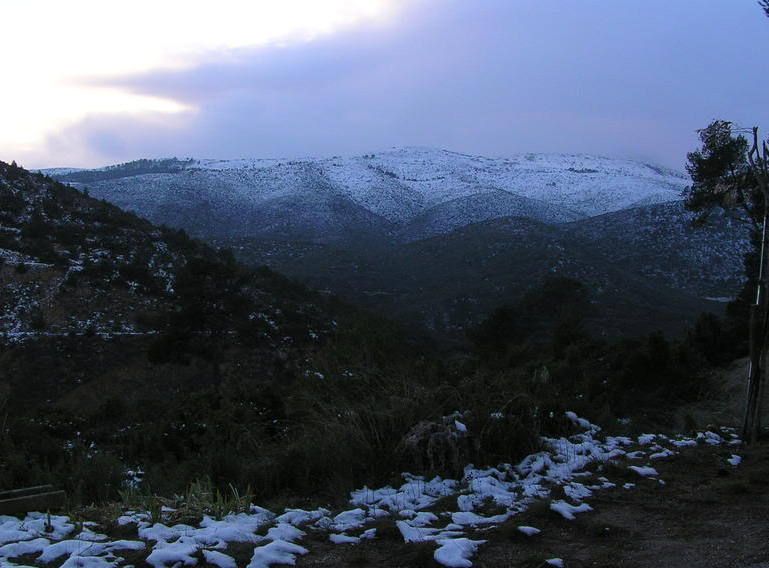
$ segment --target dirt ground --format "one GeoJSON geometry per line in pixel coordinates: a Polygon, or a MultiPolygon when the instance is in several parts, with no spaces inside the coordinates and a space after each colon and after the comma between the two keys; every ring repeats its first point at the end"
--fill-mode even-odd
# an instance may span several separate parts
{"type": "MultiPolygon", "coordinates": [[[[677,457],[653,463],[665,484],[639,478],[623,466],[604,473],[618,488],[599,492],[587,500],[595,510],[569,522],[549,509],[548,502],[538,504],[501,527],[476,533],[472,538],[487,540],[473,559],[475,568],[501,567],[544,568],[546,558],[562,558],[568,568],[596,567],[605,568],[769,568],[769,440],[750,448],[700,447],[683,450],[677,457]],[[535,526],[543,531],[537,536],[527,537],[517,530],[518,525],[535,526]],[[736,469],[725,462],[732,452],[742,455],[743,461],[736,469]],[[625,482],[636,483],[633,489],[622,489],[625,482]]],[[[311,535],[304,541],[311,552],[297,563],[304,567],[335,566],[431,567],[438,566],[433,560],[434,544],[406,545],[391,521],[379,527],[378,539],[357,545],[334,545],[323,540],[312,541],[311,535]]],[[[702,426],[709,423],[739,424],[743,403],[746,360],[740,359],[721,372],[714,382],[718,387],[706,401],[684,407],[679,412],[702,426]]],[[[764,422],[769,424],[769,412],[765,412],[764,422]]]]}
{"type": "MultiPolygon", "coordinates": [[[[735,468],[725,462],[732,452],[726,448],[699,447],[686,450],[666,463],[654,462],[665,485],[652,480],[639,478],[624,468],[606,474],[619,487],[598,493],[588,500],[595,511],[578,515],[575,521],[566,521],[542,503],[495,529],[480,531],[473,537],[487,540],[473,559],[474,567],[544,567],[546,558],[561,557],[567,567],[746,568],[769,568],[769,443],[749,449],[738,448],[745,461],[735,468]],[[543,530],[538,536],[528,537],[517,531],[517,525],[530,525],[543,530]],[[637,483],[634,489],[622,489],[624,482],[637,483]]],[[[427,567],[436,565],[431,557],[436,545],[405,545],[394,526],[383,524],[379,530],[379,538],[359,545],[336,545],[308,536],[302,543],[311,551],[296,564],[304,567],[343,566],[427,567]]]]}

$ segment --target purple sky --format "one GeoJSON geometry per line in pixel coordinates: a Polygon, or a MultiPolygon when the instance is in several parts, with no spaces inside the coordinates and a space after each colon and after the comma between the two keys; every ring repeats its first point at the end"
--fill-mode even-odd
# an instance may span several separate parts
{"type": "Polygon", "coordinates": [[[407,3],[388,26],[361,25],[311,41],[221,53],[182,71],[153,72],[98,81],[140,94],[173,99],[197,109],[193,114],[132,116],[101,114],[88,117],[48,137],[39,166],[104,164],[144,157],[183,156],[223,158],[324,156],[378,151],[392,146],[421,145],[495,156],[526,152],[574,152],[644,159],[681,169],[687,152],[696,147],[696,130],[715,118],[730,119],[744,126],[769,125],[769,22],[753,0],[416,0],[407,3]]]}

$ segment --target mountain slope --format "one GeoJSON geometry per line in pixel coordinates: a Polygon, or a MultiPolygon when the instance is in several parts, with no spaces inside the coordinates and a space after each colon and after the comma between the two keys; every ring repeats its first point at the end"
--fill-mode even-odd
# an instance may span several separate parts
{"type": "MultiPolygon", "coordinates": [[[[600,239],[595,243],[586,236],[581,222],[564,226],[553,226],[528,219],[510,217],[471,225],[446,234],[401,245],[369,251],[340,249],[334,246],[255,241],[234,241],[235,252],[248,263],[264,263],[301,280],[313,287],[330,290],[353,302],[411,323],[424,325],[440,335],[461,336],[466,328],[477,323],[499,305],[517,303],[526,292],[539,286],[544,278],[555,275],[577,279],[585,283],[591,291],[592,310],[588,318],[592,330],[600,336],[633,335],[658,330],[678,334],[704,310],[719,313],[724,306],[692,291],[699,290],[708,295],[716,291],[721,295],[736,294],[742,284],[738,276],[724,279],[708,270],[712,249],[695,247],[686,241],[678,243],[693,248],[698,254],[684,254],[662,263],[667,247],[655,249],[648,239],[623,240],[623,246],[613,248],[600,239]],[[633,262],[642,258],[657,267],[656,272],[647,273],[635,269],[633,262]],[[616,253],[615,248],[621,248],[625,256],[616,253]]],[[[739,263],[741,249],[732,250],[734,264],[739,263]]],[[[643,235],[647,226],[636,229],[643,235]]],[[[727,253],[723,248],[716,254],[727,253]]]]}
{"type": "Polygon", "coordinates": [[[154,491],[177,494],[199,479],[220,486],[257,487],[259,492],[314,491],[339,478],[358,479],[377,469],[382,451],[392,455],[401,435],[384,435],[374,450],[353,413],[375,408],[377,413],[399,412],[409,420],[392,422],[397,433],[419,419],[427,394],[404,402],[399,385],[408,383],[412,393],[423,390],[420,381],[430,349],[419,349],[419,370],[408,371],[417,359],[415,346],[395,325],[313,292],[265,268],[251,269],[237,263],[227,251],[217,250],[175,229],[163,228],[46,177],[0,161],[0,412],[4,426],[0,435],[0,489],[53,482],[64,487],[73,501],[117,500],[138,469],[145,471],[154,491]],[[339,472],[338,463],[354,464],[339,472]],[[326,459],[332,450],[339,459],[326,459]]]}
{"type": "MultiPolygon", "coordinates": [[[[700,379],[690,357],[667,357],[662,363],[649,360],[648,347],[672,348],[661,338],[615,344],[577,335],[555,341],[560,324],[546,308],[551,295],[528,304],[526,325],[544,315],[539,331],[503,341],[500,352],[463,350],[450,358],[404,336],[397,326],[297,285],[267,269],[247,269],[224,250],[216,250],[176,230],[158,226],[41,175],[0,163],[0,219],[3,263],[0,267],[0,314],[4,315],[0,339],[0,489],[53,482],[67,490],[71,503],[122,501],[127,508],[149,508],[145,495],[186,495],[185,507],[203,497],[205,514],[228,507],[226,494],[245,506],[252,487],[258,499],[312,496],[321,500],[357,487],[392,483],[393,474],[419,463],[419,475],[460,475],[465,464],[515,463],[540,447],[540,436],[560,436],[574,428],[563,407],[614,408],[628,417],[628,401],[643,416],[685,396],[700,379]],[[474,436],[454,446],[431,451],[434,442],[461,430],[474,436]],[[544,383],[531,369],[561,369],[544,383]]],[[[560,225],[512,217],[489,220],[408,244],[379,243],[354,249],[309,242],[254,240],[266,247],[242,250],[284,262],[287,258],[311,277],[333,278],[334,285],[402,318],[459,334],[500,302],[514,301],[539,282],[542,273],[576,276],[590,285],[579,295],[591,328],[609,335],[627,318],[637,327],[639,318],[652,314],[655,324],[696,311],[690,296],[655,286],[600,263],[600,255],[576,242],[560,225]],[[315,275],[309,254],[328,255],[315,275]]],[[[102,175],[122,180],[120,168],[102,175]]]]}
{"type": "Polygon", "coordinates": [[[751,249],[749,228],[743,219],[732,217],[722,211],[714,213],[704,227],[693,226],[694,215],[686,211],[681,201],[633,208],[583,220],[563,226],[564,231],[602,255],[606,260],[617,268],[653,280],[664,282],[667,286],[703,297],[722,299],[734,297],[744,282],[742,259],[751,249]]]}
{"type": "Polygon", "coordinates": [[[52,172],[58,179],[81,186],[87,185],[91,193],[154,221],[180,226],[199,236],[250,236],[305,239],[320,242],[356,241],[363,233],[377,239],[388,233],[409,240],[442,233],[480,221],[510,216],[524,216],[551,223],[570,221],[642,204],[679,200],[686,181],[677,173],[627,161],[587,156],[529,155],[508,159],[494,159],[429,149],[407,148],[358,157],[297,160],[174,161],[141,161],[94,171],[52,172]],[[288,209],[315,212],[312,216],[301,214],[290,222],[288,209]]]}
{"type": "Polygon", "coordinates": [[[329,177],[363,203],[373,203],[360,189],[371,186],[372,177],[388,176],[421,200],[425,209],[462,197],[497,190],[503,191],[566,209],[582,216],[591,216],[627,207],[640,202],[677,200],[687,181],[675,172],[627,161],[582,155],[527,154],[506,159],[497,159],[424,148],[402,148],[360,158],[325,160],[321,161],[329,177]]]}
{"type": "MultiPolygon", "coordinates": [[[[223,274],[237,270],[225,256],[175,230],[157,227],[145,220],[39,174],[31,174],[20,168],[0,162],[0,279],[3,284],[0,294],[0,334],[11,341],[30,335],[61,336],[74,333],[145,334],[160,331],[139,316],[144,312],[176,311],[183,298],[182,280],[197,263],[209,263],[209,269],[223,274]]],[[[242,271],[242,291],[246,307],[279,319],[275,311],[308,310],[313,297],[308,292],[304,298],[305,306],[290,306],[298,299],[288,293],[282,278],[268,272],[242,271]]]]}
{"type": "Polygon", "coordinates": [[[577,220],[582,216],[570,210],[557,207],[545,202],[513,194],[500,190],[493,190],[451,200],[432,207],[412,220],[398,231],[399,241],[408,242],[445,234],[469,225],[500,218],[511,217],[526,218],[548,224],[557,224],[577,220]]]}
{"type": "Polygon", "coordinates": [[[373,309],[443,333],[459,334],[498,305],[514,301],[548,275],[558,272],[590,283],[598,307],[595,328],[606,334],[661,328],[677,332],[703,308],[719,312],[722,306],[708,300],[734,297],[742,283],[742,257],[749,248],[747,229],[723,215],[707,228],[694,229],[681,201],[686,179],[679,173],[647,164],[591,156],[528,154],[501,160],[422,148],[402,148],[365,156],[299,160],[186,160],[142,161],[96,170],[57,173],[58,178],[89,187],[91,193],[156,221],[179,227],[224,246],[232,246],[239,258],[253,265],[265,265],[373,309]],[[665,300],[654,302],[655,293],[665,300]]]}

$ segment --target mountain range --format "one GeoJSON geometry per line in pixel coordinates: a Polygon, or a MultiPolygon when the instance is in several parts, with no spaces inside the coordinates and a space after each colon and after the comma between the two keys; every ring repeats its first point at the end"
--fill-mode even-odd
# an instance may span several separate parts
{"type": "Polygon", "coordinates": [[[593,324],[603,335],[660,329],[678,331],[701,310],[721,311],[724,300],[734,297],[742,284],[742,256],[750,248],[748,228],[727,214],[716,215],[708,226],[695,229],[682,201],[688,178],[673,170],[639,162],[584,155],[527,154],[506,158],[489,158],[426,148],[400,148],[363,156],[292,160],[243,159],[239,160],[143,160],[92,170],[58,169],[46,173],[157,223],[184,229],[193,235],[232,248],[241,259],[256,265],[267,265],[316,287],[439,333],[459,334],[499,306],[513,301],[554,273],[588,283],[596,309],[593,324]]]}

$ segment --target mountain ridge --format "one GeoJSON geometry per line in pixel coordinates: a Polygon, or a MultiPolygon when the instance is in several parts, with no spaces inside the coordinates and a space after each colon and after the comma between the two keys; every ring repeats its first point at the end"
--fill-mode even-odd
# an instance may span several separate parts
{"type": "MultiPolygon", "coordinates": [[[[607,301],[613,317],[621,317],[623,301],[632,318],[646,320],[641,326],[619,324],[620,330],[651,329],[661,320],[665,330],[679,331],[689,318],[705,308],[718,312],[723,308],[705,298],[734,298],[743,283],[742,255],[750,248],[747,230],[720,216],[712,226],[695,231],[682,202],[687,180],[682,173],[647,163],[578,154],[522,154],[506,158],[490,158],[427,148],[396,148],[378,154],[299,160],[251,159],[227,160],[144,160],[95,171],[71,172],[55,176],[153,221],[186,230],[195,236],[233,248],[237,256],[252,265],[268,265],[313,287],[323,289],[378,311],[435,330],[461,334],[496,306],[515,301],[526,289],[556,271],[592,283],[598,302],[607,301]],[[651,304],[649,290],[657,287],[666,298],[662,312],[651,304]],[[517,227],[515,234],[501,228],[510,224],[517,227]],[[480,271],[466,270],[467,266],[488,267],[480,271]]],[[[617,332],[616,322],[600,321],[597,328],[617,332]]]]}
{"type": "MultiPolygon", "coordinates": [[[[166,201],[193,214],[195,209],[207,204],[214,214],[213,225],[233,223],[232,211],[237,211],[241,217],[253,221],[265,218],[264,209],[277,216],[270,202],[287,199],[301,206],[301,201],[326,199],[326,208],[331,198],[374,215],[370,222],[378,225],[373,231],[389,233],[392,237],[420,235],[420,228],[409,229],[408,225],[425,217],[436,218],[427,236],[487,219],[522,215],[558,223],[630,207],[638,204],[680,200],[685,181],[682,174],[649,164],[584,155],[552,154],[523,154],[508,158],[489,158],[433,149],[402,148],[360,156],[297,160],[258,159],[238,160],[143,160],[100,169],[51,174],[58,179],[76,185],[87,185],[93,194],[155,221],[165,221],[160,209],[166,201]],[[488,197],[483,212],[476,206],[488,197]],[[463,209],[469,210],[466,219],[460,214],[463,209]],[[440,217],[444,208],[449,218],[440,217]]],[[[264,235],[265,231],[241,227],[239,236],[264,235]]],[[[204,233],[201,222],[186,228],[204,233]]]]}

